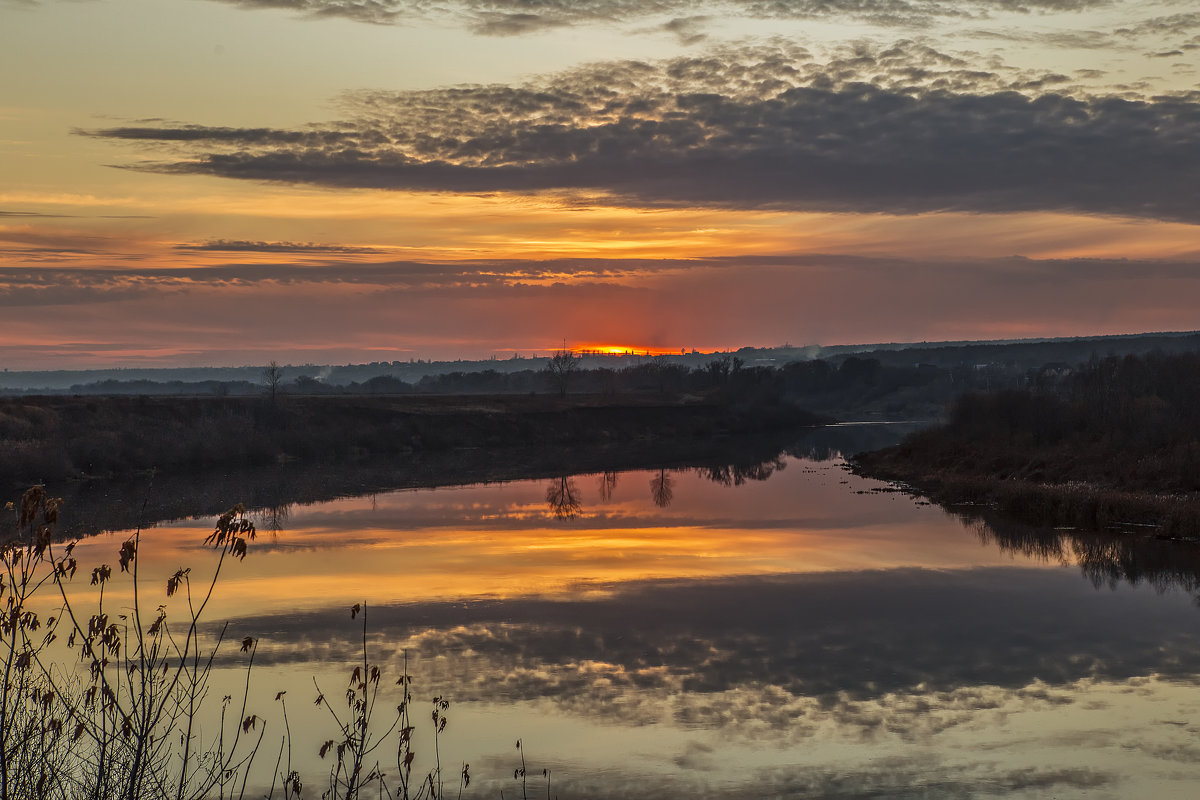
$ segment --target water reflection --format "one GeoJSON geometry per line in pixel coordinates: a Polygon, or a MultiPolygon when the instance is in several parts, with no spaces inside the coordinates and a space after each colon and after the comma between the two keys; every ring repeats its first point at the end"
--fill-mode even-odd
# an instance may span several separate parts
{"type": "Polygon", "coordinates": [[[255,509],[251,512],[251,517],[260,532],[277,534],[285,530],[291,513],[292,504],[280,503],[271,506],[255,509]]]}
{"type": "Polygon", "coordinates": [[[1179,590],[1192,593],[1200,604],[1200,547],[1196,543],[1165,540],[1141,530],[1106,532],[1059,530],[1011,521],[991,513],[960,510],[956,513],[972,527],[982,542],[1013,554],[1044,562],[1078,566],[1081,572],[1096,588],[1107,587],[1113,589],[1123,583],[1135,586],[1145,584],[1160,592],[1179,590]]]}
{"type": "MultiPolygon", "coordinates": [[[[675,717],[703,725],[784,727],[801,720],[810,700],[850,725],[849,709],[864,701],[907,696],[930,696],[983,686],[1016,691],[1037,683],[1063,687],[1085,680],[1122,681],[1151,674],[1193,684],[1200,669],[1200,643],[1195,634],[1195,611],[1187,600],[1137,592],[1101,593],[1056,571],[1013,568],[942,571],[911,569],[693,581],[644,581],[594,588],[587,597],[425,602],[373,608],[372,627],[379,652],[397,659],[404,650],[461,699],[500,701],[552,699],[595,716],[615,715],[644,723],[658,719],[644,708],[614,702],[626,690],[649,690],[670,700],[675,717]],[[733,717],[702,702],[709,694],[768,687],[777,701],[733,717]],[[685,695],[697,695],[695,706],[677,707],[685,695]]],[[[238,620],[239,633],[271,625],[278,641],[259,655],[276,662],[312,661],[314,653],[351,657],[358,645],[342,609],[238,620]]],[[[902,725],[899,716],[888,722],[893,731],[904,736],[907,725],[923,726],[915,718],[902,725]]]]}
{"type": "Polygon", "coordinates": [[[551,482],[546,489],[546,500],[551,512],[556,519],[575,519],[582,512],[582,504],[578,487],[573,478],[563,475],[551,482]]]}
{"type": "MultiPolygon", "coordinates": [[[[1057,569],[993,568],[961,571],[897,570],[717,580],[625,582],[588,598],[416,603],[374,609],[372,650],[397,670],[404,651],[424,690],[491,713],[523,708],[522,735],[538,744],[575,795],[625,797],[633,787],[599,781],[591,763],[623,764],[632,783],[652,783],[659,797],[759,796],[763,769],[806,796],[872,797],[887,781],[873,766],[896,758],[904,784],[883,795],[925,797],[1020,796],[1102,789],[1145,794],[1141,777],[1169,767],[1175,775],[1155,797],[1183,796],[1200,772],[1188,758],[1200,740],[1191,720],[1200,706],[1200,645],[1187,599],[1130,591],[1100,593],[1057,569]],[[542,726],[568,733],[559,747],[542,726]],[[653,730],[655,741],[645,741],[636,732],[653,730]],[[826,784],[840,773],[848,782],[826,784]]],[[[302,615],[239,620],[241,630],[272,629],[274,645],[259,654],[278,668],[319,669],[323,662],[353,659],[357,643],[340,612],[313,612],[302,615]]],[[[481,740],[485,753],[503,752],[481,740]]]]}
{"type": "Polygon", "coordinates": [[[674,484],[673,480],[668,476],[666,469],[660,469],[658,473],[650,481],[650,493],[653,504],[661,509],[670,506],[673,498],[674,484]]]}
{"type": "MultiPolygon", "coordinates": [[[[399,675],[406,653],[421,696],[452,697],[454,722],[443,745],[471,761],[473,797],[511,796],[512,742],[521,737],[536,769],[551,768],[563,797],[1001,797],[1192,796],[1200,771],[1200,620],[1190,594],[1200,588],[1198,552],[1146,537],[1096,536],[1007,525],[975,511],[954,515],[845,472],[837,456],[857,447],[824,431],[780,450],[776,443],[697,463],[659,461],[642,470],[544,471],[524,481],[390,492],[259,512],[287,528],[224,578],[215,615],[233,619],[229,637],[258,636],[263,696],[307,697],[313,675],[340,676],[361,651],[361,630],[351,625],[345,608],[362,600],[369,604],[371,657],[399,675]]],[[[176,524],[151,532],[143,564],[149,582],[195,560],[203,522],[176,524]]],[[[324,721],[300,702],[293,725],[320,744],[324,721]]],[[[81,558],[113,545],[110,536],[81,544],[81,558]]]]}
{"type": "MultiPolygon", "coordinates": [[[[711,481],[727,487],[732,486],[740,486],[748,480],[761,481],[767,480],[777,471],[785,468],[786,464],[781,455],[759,463],[722,465],[698,468],[699,474],[711,481]]],[[[807,457],[802,454],[788,453],[800,457],[807,457]]],[[[829,460],[827,458],[811,460],[829,460]]]]}
{"type": "Polygon", "coordinates": [[[619,473],[615,471],[605,471],[600,475],[599,482],[598,491],[600,499],[604,502],[611,501],[613,494],[616,489],[618,482],[619,473]]]}

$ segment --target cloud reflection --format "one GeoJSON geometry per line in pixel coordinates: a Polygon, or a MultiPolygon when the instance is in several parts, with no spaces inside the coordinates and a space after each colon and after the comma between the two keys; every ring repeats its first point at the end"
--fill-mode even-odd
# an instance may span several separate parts
{"type": "MultiPolygon", "coordinates": [[[[1126,591],[1098,593],[1072,573],[1017,569],[900,570],[700,581],[656,581],[616,585],[590,599],[522,599],[414,604],[372,609],[373,646],[393,661],[407,648],[416,668],[458,699],[497,702],[549,699],[564,710],[646,724],[668,715],[681,725],[792,730],[825,718],[864,732],[882,728],[902,737],[921,738],[970,720],[980,710],[1001,714],[1030,704],[1045,707],[1073,703],[1069,686],[1088,680],[1121,681],[1154,674],[1192,683],[1200,669],[1200,640],[1189,632],[1196,612],[1184,598],[1175,603],[1126,591]]],[[[239,619],[237,632],[268,631],[259,655],[271,663],[293,663],[351,656],[356,644],[340,612],[239,619]]]]}

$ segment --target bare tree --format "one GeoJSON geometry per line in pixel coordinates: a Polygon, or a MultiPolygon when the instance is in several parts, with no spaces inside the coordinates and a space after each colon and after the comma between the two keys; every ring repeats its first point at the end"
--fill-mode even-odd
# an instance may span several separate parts
{"type": "Polygon", "coordinates": [[[565,397],[569,384],[580,365],[580,358],[565,348],[556,352],[551,358],[546,369],[559,391],[561,397],[565,397]]]}
{"type": "Polygon", "coordinates": [[[275,404],[278,394],[282,391],[283,373],[283,368],[279,365],[277,361],[272,360],[263,371],[262,378],[267,393],[272,403],[275,404]]]}

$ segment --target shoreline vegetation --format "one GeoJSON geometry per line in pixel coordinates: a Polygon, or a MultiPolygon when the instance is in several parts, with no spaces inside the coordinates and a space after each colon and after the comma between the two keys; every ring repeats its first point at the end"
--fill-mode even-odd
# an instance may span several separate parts
{"type": "Polygon", "coordinates": [[[106,531],[121,531],[183,519],[217,515],[227,508],[230,498],[239,498],[261,524],[269,528],[274,520],[286,518],[290,506],[400,490],[521,480],[556,480],[565,475],[617,473],[632,470],[696,470],[722,483],[756,479],[786,454],[824,461],[836,455],[894,442],[894,434],[879,425],[849,428],[844,426],[786,429],[754,434],[665,442],[653,440],[570,447],[565,445],[451,450],[398,457],[382,456],[351,462],[281,464],[268,469],[243,467],[205,474],[202,481],[191,475],[137,474],[109,480],[75,481],[55,488],[69,510],[58,522],[58,533],[67,537],[83,537],[106,531]]]}
{"type": "Polygon", "coordinates": [[[282,395],[274,398],[98,397],[43,397],[0,400],[0,483],[13,488],[30,485],[120,481],[153,472],[165,476],[222,474],[238,470],[304,464],[353,464],[402,456],[415,469],[447,474],[459,471],[486,480],[497,465],[518,456],[545,462],[556,449],[625,447],[627,460],[646,463],[689,457],[726,438],[802,429],[833,421],[787,403],[760,403],[709,397],[500,396],[496,397],[299,397],[282,395]]]}
{"type": "Polygon", "coordinates": [[[857,454],[851,461],[857,474],[900,484],[903,488],[954,509],[975,507],[994,510],[1013,520],[1062,528],[1137,531],[1168,539],[1200,541],[1200,373],[1200,354],[1156,355],[1098,358],[1055,378],[1021,390],[964,394],[953,403],[945,425],[918,431],[894,447],[857,454]]]}

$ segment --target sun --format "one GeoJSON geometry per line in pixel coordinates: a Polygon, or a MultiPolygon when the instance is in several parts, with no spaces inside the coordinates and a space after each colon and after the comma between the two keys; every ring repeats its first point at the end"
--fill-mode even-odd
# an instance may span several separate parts
{"type": "Polygon", "coordinates": [[[570,350],[577,355],[609,355],[613,356],[626,355],[634,355],[651,356],[675,354],[683,352],[682,350],[666,349],[659,347],[651,347],[638,345],[620,344],[577,344],[570,350]]]}

